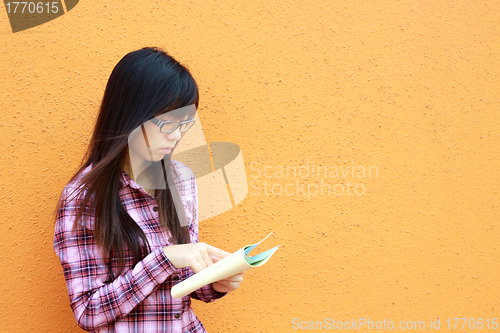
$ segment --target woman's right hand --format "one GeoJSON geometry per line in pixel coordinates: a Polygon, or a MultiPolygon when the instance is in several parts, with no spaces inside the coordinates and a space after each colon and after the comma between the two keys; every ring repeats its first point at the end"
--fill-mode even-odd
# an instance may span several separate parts
{"type": "Polygon", "coordinates": [[[163,248],[165,254],[174,267],[179,268],[190,267],[195,274],[213,264],[211,256],[223,259],[225,257],[229,255],[230,253],[202,242],[203,243],[193,243],[167,246],[163,248]]]}

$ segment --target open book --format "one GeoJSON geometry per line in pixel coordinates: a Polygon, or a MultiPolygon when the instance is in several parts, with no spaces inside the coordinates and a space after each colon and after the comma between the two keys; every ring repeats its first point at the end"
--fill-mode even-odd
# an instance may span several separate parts
{"type": "Polygon", "coordinates": [[[206,268],[174,286],[171,291],[172,297],[177,298],[181,298],[186,295],[187,295],[203,286],[228,277],[238,274],[251,268],[260,266],[266,263],[274,253],[278,249],[279,245],[271,249],[251,257],[247,255],[251,251],[273,233],[271,233],[259,242],[254,244],[248,245],[235,252],[221,260],[206,268]]]}

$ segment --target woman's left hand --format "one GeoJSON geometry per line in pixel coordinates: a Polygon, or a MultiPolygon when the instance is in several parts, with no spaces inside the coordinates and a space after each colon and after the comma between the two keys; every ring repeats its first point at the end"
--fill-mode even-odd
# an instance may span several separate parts
{"type": "MultiPolygon", "coordinates": [[[[213,288],[218,292],[224,293],[233,291],[239,288],[240,285],[243,280],[243,276],[244,272],[240,273],[232,276],[225,279],[220,280],[213,283],[213,288]]],[[[212,258],[214,263],[220,260],[222,260],[221,259],[214,257],[210,257],[212,258]]]]}

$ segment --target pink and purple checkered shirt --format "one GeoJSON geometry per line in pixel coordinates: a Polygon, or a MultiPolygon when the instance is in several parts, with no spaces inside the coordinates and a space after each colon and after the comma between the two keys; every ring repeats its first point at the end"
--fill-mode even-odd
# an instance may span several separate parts
{"type": "MultiPolygon", "coordinates": [[[[80,327],[91,332],[153,333],[158,332],[207,332],[191,308],[191,297],[208,303],[225,295],[214,290],[212,285],[207,285],[181,299],[172,298],[170,293],[172,286],[194,274],[190,268],[176,269],[165,255],[162,248],[172,244],[171,234],[161,231],[156,199],[150,195],[122,170],[119,192],[120,197],[128,213],[134,219],[144,232],[151,246],[151,252],[141,261],[133,267],[131,256],[126,255],[126,270],[111,283],[106,283],[107,268],[93,234],[93,216],[87,211],[83,216],[84,227],[79,227],[72,231],[74,222],[81,200],[70,200],[69,195],[78,185],[78,178],[66,185],[61,198],[63,204],[57,214],[54,238],[54,249],[61,261],[69,295],[71,308],[80,327]]],[[[197,214],[197,189],[194,174],[188,167],[177,161],[171,160],[180,177],[173,175],[185,209],[190,232],[191,242],[199,242],[197,214]]],[[[80,175],[87,173],[92,166],[88,166],[80,175]]]]}

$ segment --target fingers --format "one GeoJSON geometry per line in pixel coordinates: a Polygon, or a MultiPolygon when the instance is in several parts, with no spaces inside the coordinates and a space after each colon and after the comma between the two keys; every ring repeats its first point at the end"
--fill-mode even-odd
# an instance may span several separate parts
{"type": "Polygon", "coordinates": [[[230,277],[223,279],[220,280],[213,283],[213,286],[216,291],[223,292],[230,292],[235,290],[239,288],[243,280],[243,276],[244,272],[241,273],[237,274],[236,274],[230,277]]]}
{"type": "Polygon", "coordinates": [[[214,289],[215,289],[221,292],[226,292],[233,291],[239,288],[243,280],[242,273],[241,273],[228,278],[220,280],[214,283],[214,289]]]}
{"type": "Polygon", "coordinates": [[[223,282],[221,281],[230,282],[236,282],[241,283],[243,280],[243,272],[238,274],[237,274],[227,278],[219,280],[218,282],[223,282]]]}
{"type": "MultiPolygon", "coordinates": [[[[206,250],[201,251],[202,261],[203,269],[213,264],[213,262],[207,250],[209,249],[204,249],[206,250]]],[[[207,247],[210,245],[204,244],[206,248],[207,247]]]]}
{"type": "Polygon", "coordinates": [[[164,252],[167,257],[176,268],[180,268],[189,266],[196,273],[197,273],[223,258],[227,257],[230,253],[205,243],[195,243],[191,244],[172,245],[163,248],[164,252]]]}
{"type": "Polygon", "coordinates": [[[235,288],[231,288],[234,287],[231,282],[224,280],[220,280],[215,283],[217,283],[226,287],[227,287],[231,289],[237,289],[235,288]]]}
{"type": "Polygon", "coordinates": [[[215,247],[207,244],[205,244],[207,247],[208,254],[211,256],[214,256],[222,259],[230,255],[230,253],[215,247]]]}
{"type": "Polygon", "coordinates": [[[192,245],[193,252],[188,264],[195,273],[197,273],[202,270],[213,264],[212,260],[208,253],[208,248],[207,250],[208,245],[204,243],[199,243],[192,245]]]}
{"type": "Polygon", "coordinates": [[[209,245],[205,243],[197,243],[197,248],[198,250],[196,256],[196,260],[199,265],[193,265],[196,267],[191,267],[195,273],[196,273],[208,267],[230,254],[227,252],[213,246],[209,245]]]}
{"type": "Polygon", "coordinates": [[[205,267],[198,261],[195,261],[190,264],[191,265],[186,265],[189,266],[195,274],[199,272],[205,268],[207,267],[205,265],[205,267]]]}

